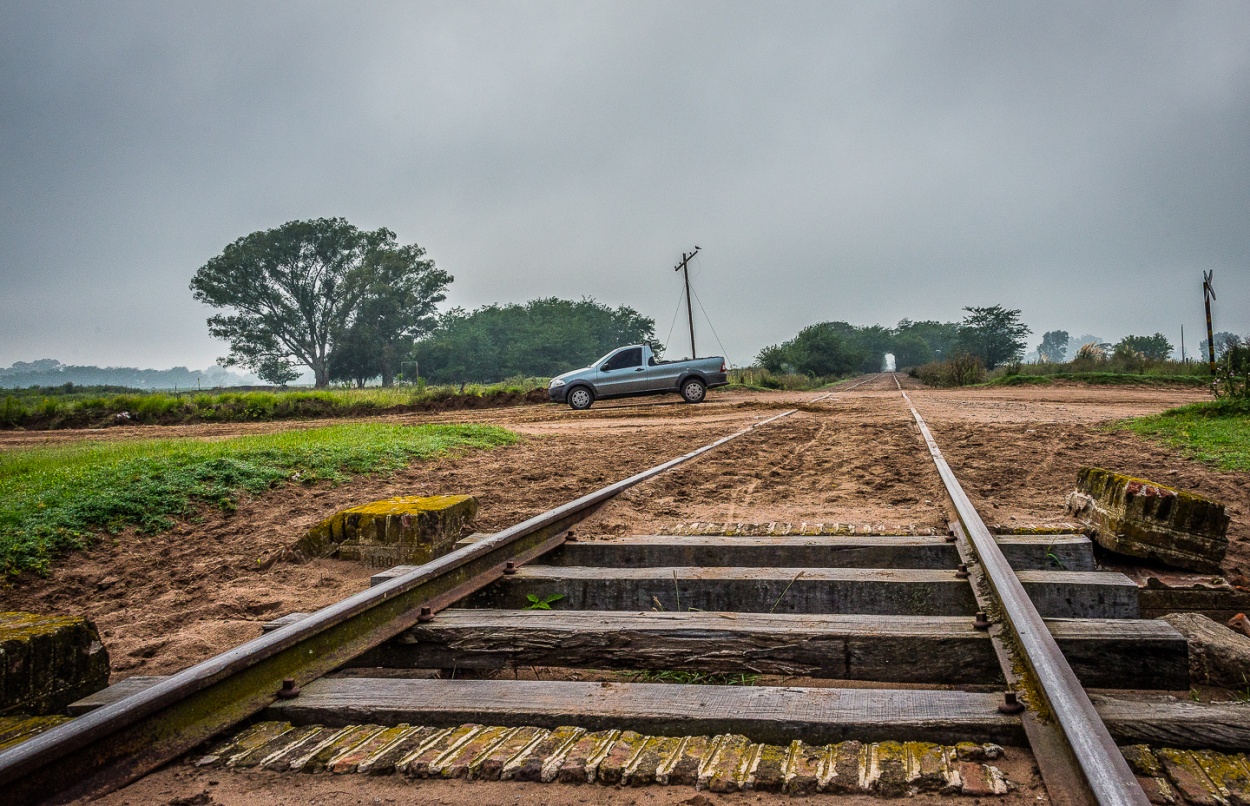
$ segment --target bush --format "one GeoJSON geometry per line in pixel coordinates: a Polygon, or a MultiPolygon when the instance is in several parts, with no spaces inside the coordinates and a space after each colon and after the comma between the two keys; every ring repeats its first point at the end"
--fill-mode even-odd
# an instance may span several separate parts
{"type": "Polygon", "coordinates": [[[728,375],[731,386],[736,386],[750,389],[800,391],[811,390],[826,385],[829,379],[794,373],[775,372],[762,367],[750,367],[748,368],[731,370],[728,375]]]}
{"type": "Polygon", "coordinates": [[[512,405],[533,397],[538,390],[546,390],[546,378],[517,378],[489,386],[465,384],[434,387],[425,386],[353,389],[204,392],[180,395],[161,392],[134,392],[112,395],[98,393],[64,394],[60,386],[56,395],[36,397],[18,389],[0,401],[0,427],[50,428],[93,427],[114,423],[117,415],[126,411],[128,423],[163,424],[210,421],[215,422],[250,421],[296,418],[353,417],[426,409],[462,395],[483,398],[487,405],[512,405]]]}
{"type": "Polygon", "coordinates": [[[1217,397],[1238,400],[1250,400],[1250,344],[1239,344],[1228,347],[1216,366],[1216,379],[1213,387],[1217,397]]]}
{"type": "Polygon", "coordinates": [[[15,426],[25,413],[25,409],[13,395],[7,395],[0,407],[0,425],[9,426],[15,426]]]}
{"type": "Polygon", "coordinates": [[[985,367],[980,358],[967,352],[957,352],[944,362],[931,362],[918,368],[917,377],[928,386],[943,388],[967,386],[985,382],[987,373],[985,367]]]}

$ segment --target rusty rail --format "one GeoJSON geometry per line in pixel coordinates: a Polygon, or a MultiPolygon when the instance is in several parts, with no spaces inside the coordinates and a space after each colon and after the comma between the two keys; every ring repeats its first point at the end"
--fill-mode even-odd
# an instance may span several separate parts
{"type": "Polygon", "coordinates": [[[791,409],[549,511],[441,557],[387,583],[365,590],[292,624],[188,668],[147,689],[64,724],[0,754],[0,787],[6,804],[56,803],[99,796],[126,785],[272,703],[286,681],[304,685],[416,624],[424,608],[439,609],[501,577],[507,562],[526,562],[563,543],[565,532],[623,491],[769,423],[796,413],[791,409]]]}
{"type": "Polygon", "coordinates": [[[899,385],[900,391],[919,428],[969,541],[975,552],[1021,658],[1055,719],[1094,799],[1103,806],[1147,806],[1149,801],[1048,629],[986,526],[963,490],[916,407],[899,385]]]}

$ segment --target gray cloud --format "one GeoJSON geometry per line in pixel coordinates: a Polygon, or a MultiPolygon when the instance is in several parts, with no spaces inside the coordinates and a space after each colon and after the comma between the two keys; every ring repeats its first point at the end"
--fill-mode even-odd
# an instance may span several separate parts
{"type": "Polygon", "coordinates": [[[456,277],[448,303],[468,306],[554,295],[633,305],[668,331],[679,291],[671,266],[697,242],[696,288],[731,356],[740,362],[806,324],[827,319],[890,324],[902,317],[955,319],[963,305],[1019,306],[1035,331],[1180,334],[1196,345],[1201,318],[1200,269],[1216,269],[1218,328],[1250,333],[1250,236],[1250,6],[1240,4],[764,3],[354,3],[89,3],[5,4],[0,21],[0,363],[46,356],[91,363],[206,365],[224,349],[206,336],[206,309],[191,300],[186,284],[196,268],[240,235],[297,218],[336,214],[417,242],[456,277]]]}

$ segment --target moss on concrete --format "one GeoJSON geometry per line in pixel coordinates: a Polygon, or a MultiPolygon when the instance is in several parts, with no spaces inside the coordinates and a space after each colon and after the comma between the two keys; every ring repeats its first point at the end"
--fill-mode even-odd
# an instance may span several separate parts
{"type": "Polygon", "coordinates": [[[110,670],[108,655],[93,624],[83,617],[47,616],[25,612],[1,612],[0,617],[0,716],[19,712],[38,715],[54,714],[64,710],[68,704],[98,691],[107,685],[110,670]]]}
{"type": "Polygon", "coordinates": [[[1218,573],[1227,549],[1226,532],[1229,520],[1223,504],[1197,494],[1097,467],[1084,467],[1078,473],[1077,488],[1067,498],[1068,510],[1085,525],[1099,544],[1110,551],[1205,573],[1218,573]]]}
{"type": "Polygon", "coordinates": [[[478,507],[476,499],[467,495],[441,495],[437,496],[402,496],[373,502],[339,511],[314,527],[297,543],[297,551],[308,558],[335,555],[342,559],[363,561],[374,567],[390,567],[400,564],[423,564],[450,551],[460,536],[463,527],[475,517],[478,507]]]}

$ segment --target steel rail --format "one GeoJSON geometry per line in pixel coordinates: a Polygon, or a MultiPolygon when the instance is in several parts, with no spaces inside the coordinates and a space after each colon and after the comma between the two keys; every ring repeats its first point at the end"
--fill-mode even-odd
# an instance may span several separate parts
{"type": "Polygon", "coordinates": [[[1038,689],[1058,723],[1094,798],[1103,806],[1147,806],[1149,801],[1041,617],[943,456],[925,422],[906,392],[901,392],[921,432],[962,525],[978,558],[1023,660],[1031,673],[1038,689]]]}
{"type": "MultiPolygon", "coordinates": [[[[1027,709],[1020,713],[1020,718],[1049,799],[1052,806],[1092,806],[1096,801],[1059,726],[1054,720],[1041,720],[1041,715],[1027,709]]],[[[984,571],[961,523],[956,519],[949,523],[961,561],[967,566],[974,595],[981,610],[988,614],[995,611],[997,606],[984,571]]],[[[1010,690],[1018,690],[1028,683],[1025,670],[1016,668],[1010,632],[1000,620],[989,624],[985,631],[989,635],[1004,678],[1010,690]]]]}
{"type": "Polygon", "coordinates": [[[399,577],[321,609],[306,618],[181,671],[147,689],[68,722],[0,754],[0,791],[6,804],[57,803],[100,796],[124,786],[274,702],[286,679],[304,685],[416,624],[422,607],[445,607],[465,592],[484,586],[503,575],[506,563],[528,560],[562,543],[564,533],[619,493],[769,423],[795,413],[790,409],[690,452],[584,496],[448,554],[399,577]]]}

